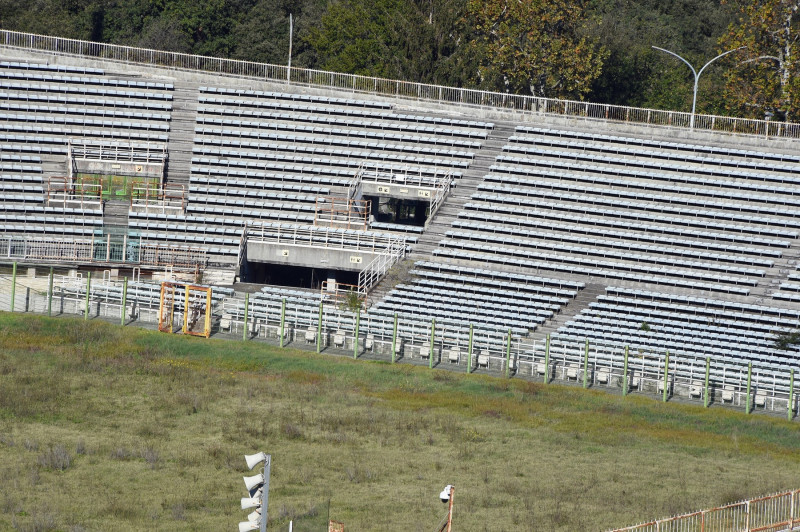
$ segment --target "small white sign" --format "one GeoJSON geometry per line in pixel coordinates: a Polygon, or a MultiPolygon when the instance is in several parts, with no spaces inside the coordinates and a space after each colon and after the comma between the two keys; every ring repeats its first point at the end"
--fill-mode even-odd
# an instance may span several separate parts
{"type": "Polygon", "coordinates": [[[362,262],[362,256],[350,256],[350,263],[353,264],[361,264],[362,262]]]}
{"type": "Polygon", "coordinates": [[[288,257],[289,255],[289,249],[279,250],[279,255],[283,257],[288,257]]]}

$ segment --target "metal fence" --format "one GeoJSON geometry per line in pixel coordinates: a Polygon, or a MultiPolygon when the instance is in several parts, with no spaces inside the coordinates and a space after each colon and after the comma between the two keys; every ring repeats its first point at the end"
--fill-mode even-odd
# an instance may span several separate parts
{"type": "MultiPolygon", "coordinates": [[[[490,374],[545,383],[556,381],[579,386],[650,395],[665,401],[674,398],[706,405],[725,405],[746,411],[774,412],[794,419],[799,399],[794,389],[794,370],[684,356],[653,351],[629,351],[628,347],[546,337],[542,342],[482,323],[466,323],[447,316],[423,319],[411,312],[403,314],[371,309],[354,313],[332,295],[269,286],[256,294],[235,293],[231,288],[214,287],[211,314],[211,334],[217,337],[257,341],[348,356],[490,374]]],[[[91,278],[82,272],[64,270],[50,276],[43,268],[13,271],[7,266],[0,276],[0,310],[36,313],[55,316],[69,315],[148,327],[158,324],[160,283],[135,279],[123,281],[112,279],[110,270],[91,278]]],[[[175,307],[175,323],[182,323],[182,307],[175,307]]]]}
{"type": "Polygon", "coordinates": [[[800,527],[800,489],[747,500],[724,506],[645,523],[625,528],[616,529],[612,532],[766,532],[790,531],[800,527]]]}
{"type": "MultiPolygon", "coordinates": [[[[690,128],[691,113],[554,99],[410,82],[300,68],[171,52],[0,30],[0,46],[40,51],[60,55],[70,55],[96,59],[218,74],[312,86],[332,88],[340,90],[459,105],[485,107],[524,114],[541,113],[588,119],[608,120],[671,127],[690,128]]],[[[710,115],[695,115],[693,129],[769,137],[800,138],[800,124],[747,119],[710,115]]]]}

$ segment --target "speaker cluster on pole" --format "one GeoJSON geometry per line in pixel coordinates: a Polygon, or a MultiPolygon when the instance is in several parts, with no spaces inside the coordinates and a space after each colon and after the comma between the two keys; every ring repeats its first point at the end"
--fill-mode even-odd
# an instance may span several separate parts
{"type": "Polygon", "coordinates": [[[239,532],[257,531],[266,532],[269,482],[271,463],[271,455],[261,452],[253,455],[245,455],[245,460],[250,471],[263,462],[265,471],[256,475],[243,478],[249,496],[241,498],[241,508],[245,510],[255,508],[247,517],[247,520],[239,523],[239,532]]]}

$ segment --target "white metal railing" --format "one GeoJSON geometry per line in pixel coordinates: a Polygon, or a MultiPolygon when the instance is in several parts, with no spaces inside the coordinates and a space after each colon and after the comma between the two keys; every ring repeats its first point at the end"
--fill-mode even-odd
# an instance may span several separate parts
{"type": "Polygon", "coordinates": [[[153,213],[164,214],[168,212],[183,212],[186,206],[186,194],[184,185],[178,184],[165,184],[160,187],[156,186],[134,186],[131,190],[130,210],[134,212],[153,213]]]}
{"type": "Polygon", "coordinates": [[[167,157],[165,144],[158,146],[146,144],[138,144],[122,145],[114,143],[100,143],[96,141],[77,139],[70,139],[69,145],[71,157],[75,159],[147,163],[154,164],[164,164],[167,157]]]}
{"type": "Polygon", "coordinates": [[[438,187],[445,181],[452,181],[452,173],[449,172],[443,176],[435,175],[437,176],[426,175],[419,171],[409,171],[410,169],[399,170],[395,169],[383,170],[371,169],[369,170],[361,170],[359,173],[358,181],[419,188],[430,189],[438,187]]]}
{"type": "Polygon", "coordinates": [[[379,253],[395,244],[405,247],[405,239],[401,237],[384,235],[378,233],[352,230],[340,230],[304,225],[296,225],[286,226],[275,224],[277,225],[251,225],[248,229],[247,239],[248,244],[253,242],[274,243],[293,246],[314,247],[379,253]]]}
{"type": "Polygon", "coordinates": [[[669,532],[687,531],[722,532],[734,531],[746,532],[767,531],[771,532],[788,531],[800,526],[800,489],[747,500],[724,506],[658,520],[624,528],[614,529],[613,532],[669,532]]]}
{"type": "MultiPolygon", "coordinates": [[[[209,72],[272,81],[334,88],[354,92],[359,92],[461,105],[487,107],[523,113],[544,113],[588,119],[606,120],[671,127],[690,128],[691,113],[650,109],[528,96],[410,82],[244,61],[162,51],[10,31],[0,29],[0,46],[40,51],[60,55],[73,55],[101,60],[134,63],[166,68],[209,72]]],[[[695,115],[694,129],[769,137],[800,138],[800,124],[709,115],[695,115]]]]}
{"type": "Polygon", "coordinates": [[[207,250],[200,248],[144,242],[131,242],[125,234],[122,241],[111,242],[111,235],[88,239],[78,239],[47,237],[9,236],[0,235],[0,258],[15,260],[68,262],[79,263],[131,263],[149,266],[172,266],[182,268],[203,268],[207,263],[207,250]]]}
{"type": "Polygon", "coordinates": [[[370,289],[380,281],[388,270],[397,262],[404,257],[406,248],[405,241],[401,239],[394,239],[389,246],[376,256],[359,274],[358,286],[360,296],[366,297],[370,289]]]}
{"type": "Polygon", "coordinates": [[[449,192],[452,182],[452,175],[448,174],[445,178],[439,181],[435,189],[431,199],[429,213],[426,224],[426,226],[430,224],[439,208],[443,203],[449,192]]]}

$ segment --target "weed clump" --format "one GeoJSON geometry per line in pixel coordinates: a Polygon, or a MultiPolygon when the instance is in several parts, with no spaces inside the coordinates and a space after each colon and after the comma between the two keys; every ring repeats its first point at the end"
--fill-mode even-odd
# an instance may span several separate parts
{"type": "Polygon", "coordinates": [[[69,468],[72,462],[72,458],[70,454],[63,445],[59,444],[42,454],[40,454],[37,461],[39,465],[46,469],[50,469],[56,471],[64,471],[69,468]]]}

